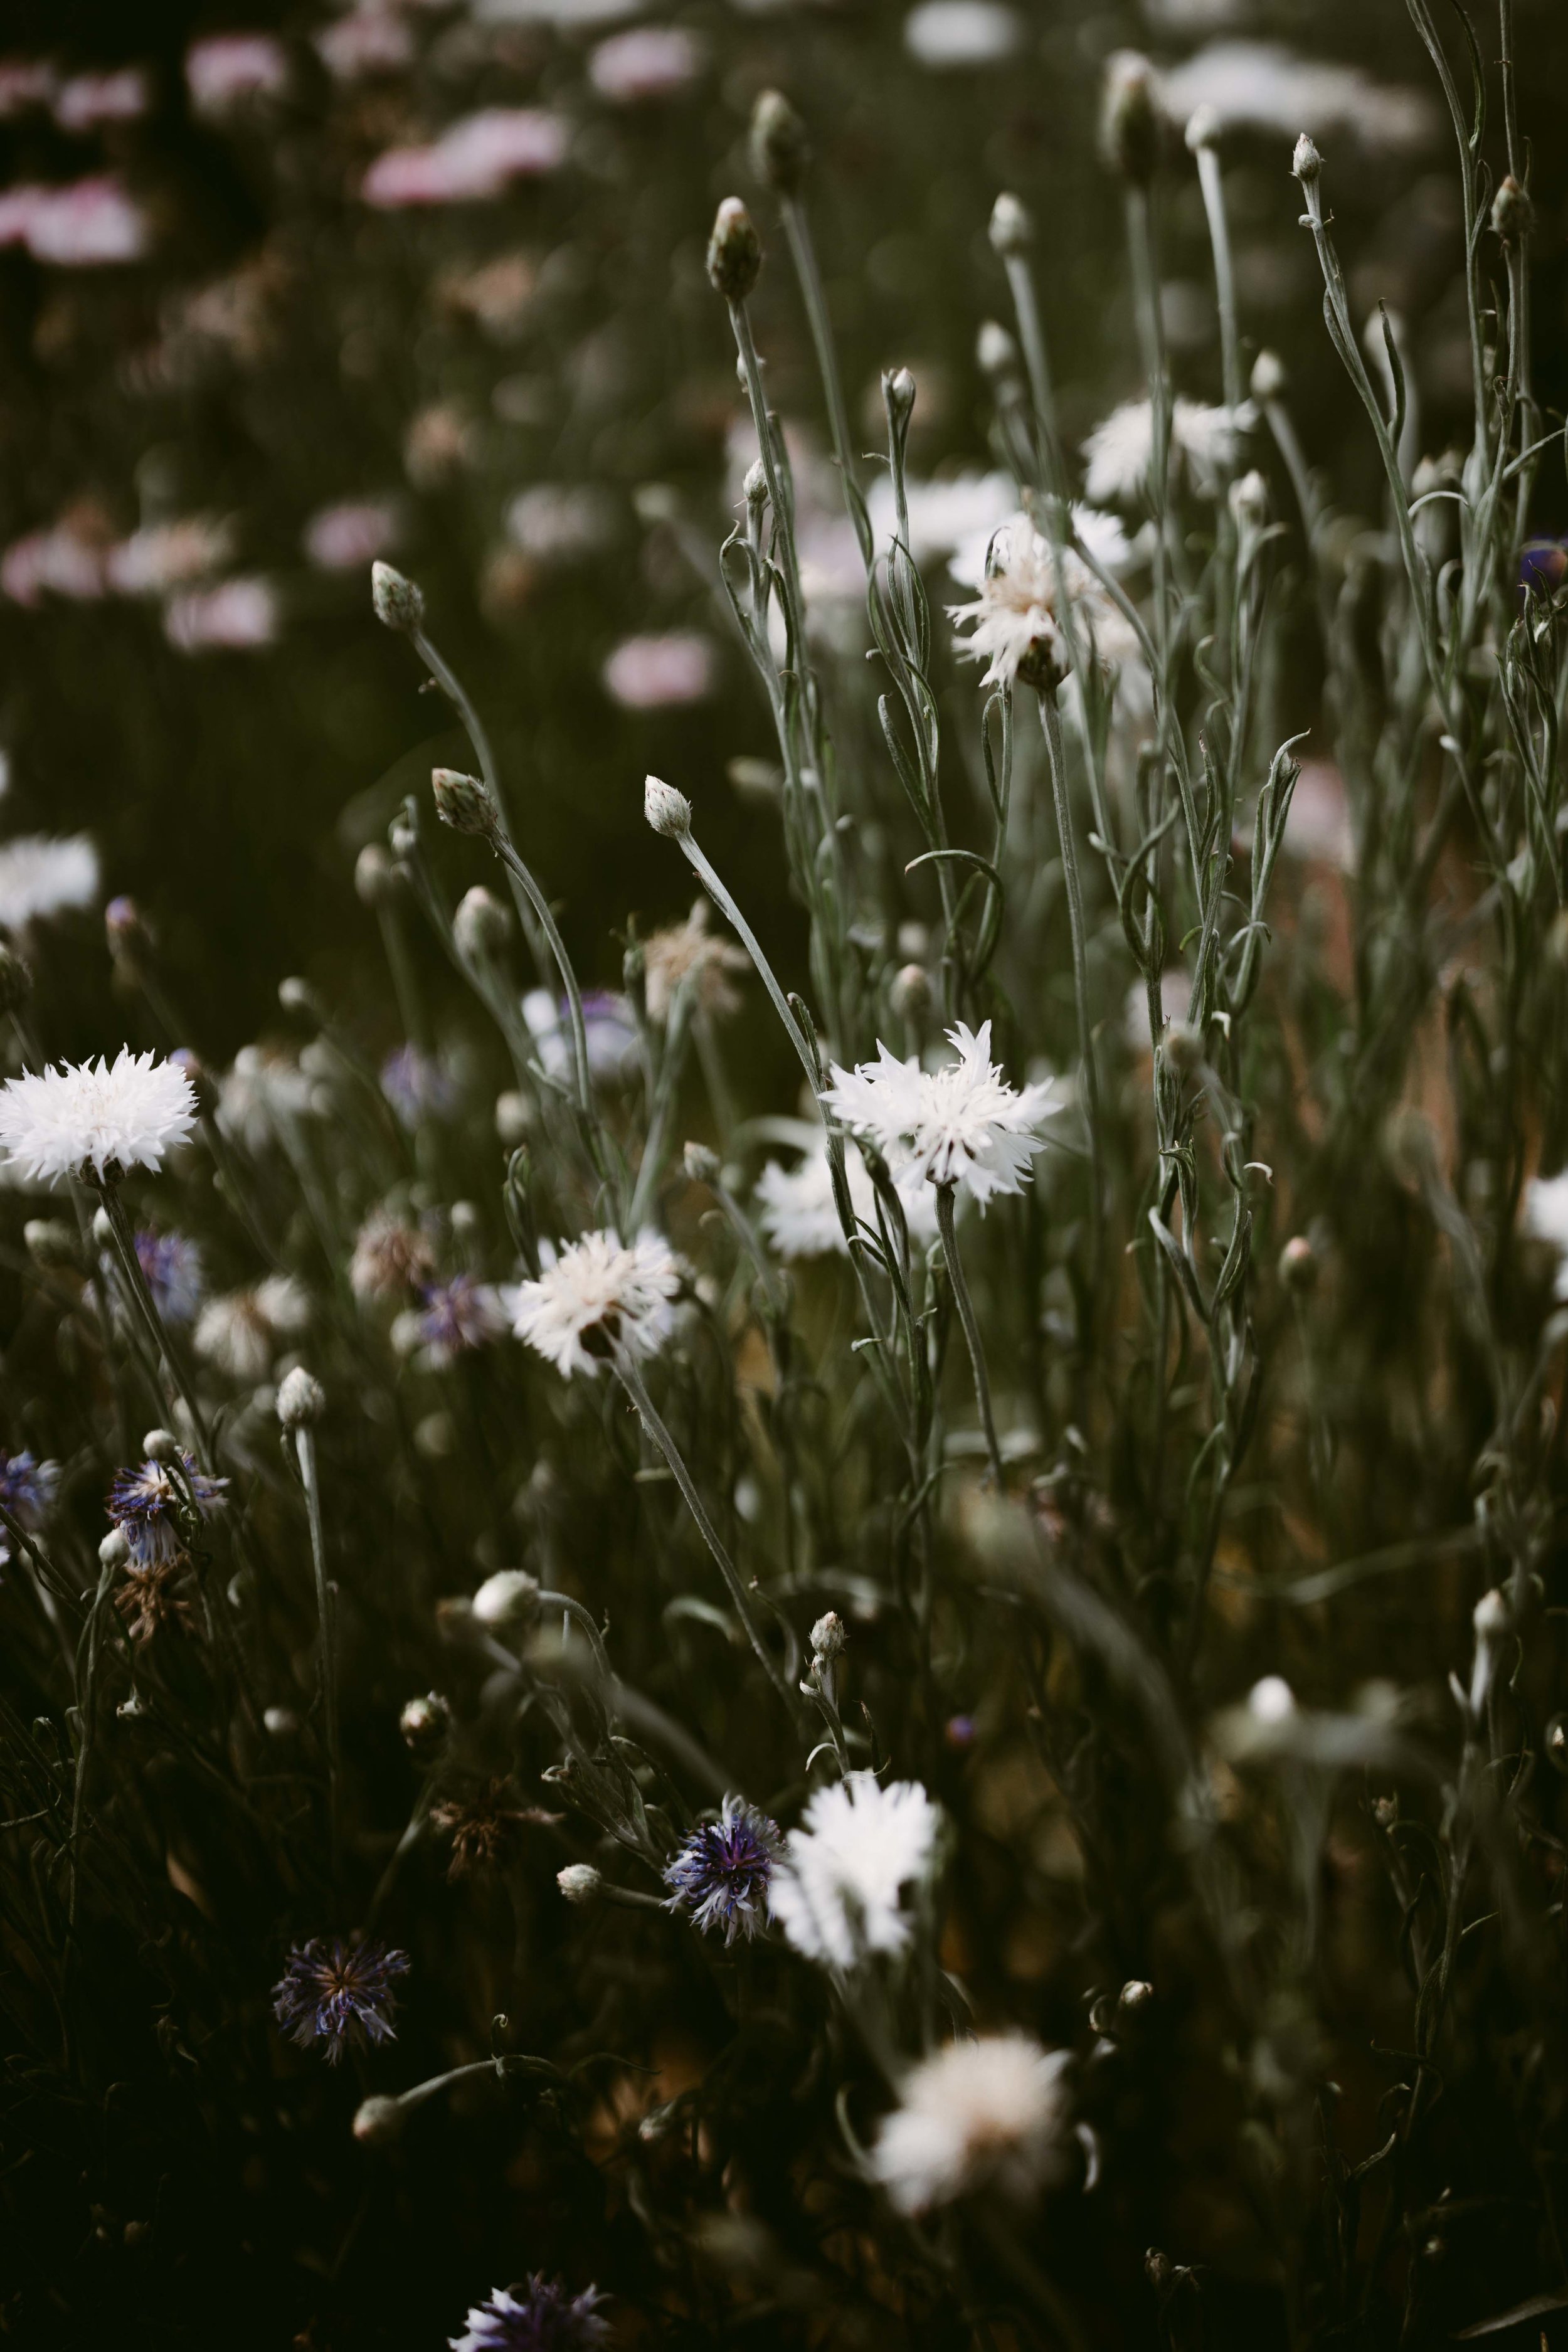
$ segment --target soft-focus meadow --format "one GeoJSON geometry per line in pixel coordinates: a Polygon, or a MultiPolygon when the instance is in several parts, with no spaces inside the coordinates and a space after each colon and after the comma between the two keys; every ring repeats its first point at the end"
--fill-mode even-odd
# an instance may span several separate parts
{"type": "Polygon", "coordinates": [[[1568,1335],[1568,474],[1566,25],[1549,0],[1142,0],[618,8],[612,0],[368,0],[333,15],[70,5],[9,11],[0,67],[0,2337],[37,2346],[1093,2347],[1557,2344],[1568,2309],[1563,1349],[1568,1335]]]}

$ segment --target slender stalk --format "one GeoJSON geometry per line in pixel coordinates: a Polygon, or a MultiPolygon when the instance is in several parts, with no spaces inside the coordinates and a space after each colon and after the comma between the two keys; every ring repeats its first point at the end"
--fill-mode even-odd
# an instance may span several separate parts
{"type": "Polygon", "coordinates": [[[781,215],[811,334],[828,415],[830,435],[843,481],[847,509],[856,530],[863,562],[868,573],[873,563],[874,543],[863,499],[859,494],[857,469],[851,448],[847,413],[831,328],[808,221],[804,207],[795,196],[784,193],[781,198],[781,215]]]}
{"type": "Polygon", "coordinates": [[[116,1182],[105,1181],[100,1192],[125,1284],[153,1347],[155,1361],[161,1360],[172,1386],[188,1414],[203,1459],[203,1466],[211,1471],[215,1460],[210,1429],[196,1396],[181,1351],[173,1341],[156,1305],[135,1247],[134,1238],[116,1182]]]}
{"type": "Polygon", "coordinates": [[[1038,698],[1051,776],[1053,800],[1068,906],[1091,1181],[1091,1287],[1098,1299],[1103,1274],[1105,1192],[1100,1097],[1089,998],[1086,933],[1081,887],[1067,782],[1065,751],[1054,690],[1047,689],[1038,698]]]}
{"type": "Polygon", "coordinates": [[[578,983],[552,911],[532,875],[503,828],[491,835],[492,845],[521,888],[537,916],[559,972],[568,1003],[579,1101],[584,1117],[591,1123],[595,1118],[584,1017],[578,983]]]}
{"type": "Polygon", "coordinates": [[[1205,137],[1196,145],[1194,152],[1212,249],[1222,344],[1222,380],[1226,404],[1233,413],[1242,405],[1243,394],[1235,278],[1223,190],[1222,167],[1216,149],[1205,137]]]}
{"type": "Polygon", "coordinates": [[[936,1184],[938,1224],[948,1272],[970,1356],[977,1402],[993,1477],[998,1493],[1005,1491],[1005,1478],[994,1423],[984,1341],[964,1275],[957,1239],[954,1202],[954,1184],[936,1184]]]}
{"type": "Polygon", "coordinates": [[[332,1598],[327,1576],[324,1532],[313,1429],[307,1423],[292,1430],[297,1462],[305,1496],[321,1634],[323,1724],[328,1768],[330,1850],[333,1885],[341,1878],[340,1814],[340,1742],[332,1598]]]}

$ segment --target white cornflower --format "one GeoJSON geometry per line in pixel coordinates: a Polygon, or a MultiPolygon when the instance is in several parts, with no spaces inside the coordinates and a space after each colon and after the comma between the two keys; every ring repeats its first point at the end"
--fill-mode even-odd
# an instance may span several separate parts
{"type": "Polygon", "coordinates": [[[283,1129],[310,1111],[311,1097],[310,1081],[291,1057],[278,1050],[252,1044],[240,1048],[228,1073],[220,1080],[217,1118],[223,1132],[239,1141],[253,1156],[264,1151],[283,1129]]]}
{"type": "Polygon", "coordinates": [[[113,1168],[158,1168],[168,1148],[187,1137],[196,1119],[195,1097],[189,1077],[177,1064],[159,1060],[151,1050],[138,1056],[123,1047],[111,1066],[102,1056],[95,1065],[58,1066],[8,1080],[0,1094],[0,1144],[17,1171],[29,1181],[50,1182],[89,1168],[101,1179],[113,1168]]]}
{"type": "Polygon", "coordinates": [[[266,1377],[281,1340],[300,1335],[310,1319],[310,1296],[293,1276],[275,1274],[252,1288],[232,1292],[209,1301],[202,1310],[193,1337],[196,1354],[217,1370],[239,1382],[255,1382],[266,1377]]]}
{"type": "Polygon", "coordinates": [[[883,2123],[872,2156],[872,2169],[899,2211],[913,2215],[979,2190],[996,2191],[1021,2202],[1060,2170],[1066,2148],[1065,2052],[1047,2052],[1026,2034],[1012,2032],[950,2045],[915,2068],[903,2084],[901,2104],[883,2123]]]}
{"type": "Polygon", "coordinates": [[[908,1944],[913,1921],[900,1901],[905,1887],[924,1878],[932,1864],[941,1816],[922,1786],[900,1781],[883,1787],[868,1773],[860,1773],[816,1793],[807,1805],[801,1827],[791,1833],[769,1889],[770,1907],[792,1946],[805,1957],[844,1969],[869,1952],[897,1954],[908,1944]]]}
{"type": "Polygon", "coordinates": [[[79,835],[61,838],[23,835],[0,845],[0,929],[16,931],[36,919],[67,909],[86,907],[96,898],[100,886],[97,848],[89,837],[79,835]]]}
{"type": "Polygon", "coordinates": [[[1211,107],[1222,129],[1248,128],[1292,139],[1304,129],[1323,140],[1344,131],[1373,149],[1410,151],[1426,142],[1436,127],[1433,107],[1421,89],[1376,83],[1359,67],[1303,57],[1279,43],[1231,39],[1213,42],[1162,76],[1162,100],[1173,121],[1183,121],[1200,105],[1211,107]]]}
{"type": "MultiPolygon", "coordinates": [[[[1172,411],[1169,463],[1173,484],[1184,478],[1199,498],[1215,499],[1237,464],[1242,440],[1254,421],[1249,405],[1232,410],[1176,397],[1172,411]]],[[[1087,497],[1093,503],[1131,503],[1145,495],[1152,459],[1153,433],[1152,404],[1144,400],[1119,405],[1089,436],[1084,445],[1087,497]]]]}
{"type": "Polygon", "coordinates": [[[1533,1178],[1526,1188],[1523,1223],[1526,1234],[1551,1245],[1560,1254],[1553,1295],[1560,1299],[1568,1299],[1568,1170],[1552,1178],[1533,1178]]]}
{"type": "Polygon", "coordinates": [[[852,1129],[875,1141],[897,1175],[912,1169],[934,1184],[954,1184],[984,1207],[994,1195],[1019,1191],[1044,1140],[1038,1129],[1056,1110],[1050,1080],[1015,1090],[990,1059],[991,1024],[986,1022],[976,1035],[962,1022],[946,1033],[960,1059],[933,1071],[923,1070],[917,1059],[900,1061],[879,1042],[878,1061],[848,1071],[833,1065],[833,1083],[821,1098],[852,1129]]]}
{"type": "MultiPolygon", "coordinates": [[[[794,1170],[772,1160],[763,1167],[752,1189],[763,1233],[779,1257],[791,1260],[832,1254],[847,1256],[847,1244],[834,1203],[829,1160],[819,1138],[794,1170]]],[[[927,1245],[937,1237],[935,1194],[919,1171],[904,1171],[895,1181],[912,1241],[927,1245]]],[[[851,1150],[845,1159],[852,1211],[874,1235],[878,1233],[876,1192],[863,1161],[851,1150]]]]}
{"type": "Polygon", "coordinates": [[[611,1231],[595,1231],[563,1247],[553,1262],[544,1266],[539,1278],[520,1285],[513,1327],[516,1336],[551,1361],[563,1375],[596,1374],[616,1342],[635,1358],[652,1358],[665,1346],[674,1328],[674,1306],[686,1269],[658,1234],[647,1229],[628,1246],[611,1231]]]}
{"type": "MultiPolygon", "coordinates": [[[[973,628],[961,648],[969,658],[989,662],[982,684],[1050,683],[1067,668],[1068,654],[1058,618],[1057,569],[1052,547],[1026,514],[1018,513],[992,534],[975,575],[965,581],[979,591],[973,602],[948,608],[951,620],[973,628]]],[[[1142,674],[1137,635],[1089,565],[1071,549],[1064,551],[1062,570],[1071,604],[1089,630],[1100,658],[1142,674]]],[[[1119,523],[1079,508],[1074,524],[1108,569],[1131,552],[1119,523]]],[[[975,551],[972,544],[956,555],[951,566],[955,577],[965,580],[975,551]]]]}

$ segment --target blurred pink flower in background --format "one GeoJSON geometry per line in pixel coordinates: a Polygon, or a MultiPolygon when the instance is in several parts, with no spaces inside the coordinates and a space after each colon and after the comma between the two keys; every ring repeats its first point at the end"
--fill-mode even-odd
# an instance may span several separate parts
{"type": "Polygon", "coordinates": [[[429,145],[388,149],[371,165],[360,190],[365,202],[383,208],[484,200],[498,195],[510,179],[549,173],[564,161],[567,142],[565,125],[555,116],[540,110],[489,108],[458,120],[429,145]]]}
{"type": "Polygon", "coordinates": [[[1291,797],[1285,834],[1285,848],[1299,857],[1331,864],[1347,872],[1354,864],[1354,837],[1342,775],[1335,763],[1321,761],[1304,761],[1291,797]]]}
{"type": "Polygon", "coordinates": [[[104,536],[96,526],[96,518],[67,515],[48,527],[23,537],[10,545],[0,559],[0,589],[11,601],[27,607],[37,607],[46,593],[75,601],[94,601],[105,594],[107,585],[104,536]]]}
{"type": "Polygon", "coordinates": [[[400,502],[393,496],[337,502],[320,509],[306,521],[301,541],[308,561],[318,570],[331,572],[359,570],[395,550],[403,537],[404,517],[400,502]]]}
{"type": "Polygon", "coordinates": [[[405,69],[414,59],[414,41],[406,24],[389,8],[365,7],[345,15],[314,37],[315,45],[329,72],[337,80],[349,81],[405,69]]]}
{"type": "Polygon", "coordinates": [[[136,260],[146,252],[150,238],[148,218],[115,178],[101,174],[61,186],[25,185],[0,192],[0,245],[23,245],[38,262],[66,267],[84,267],[136,260]]]}
{"type": "Polygon", "coordinates": [[[646,709],[688,705],[705,699],[714,689],[719,670],[713,641],[696,632],[672,632],[630,637],[616,647],[605,664],[601,677],[607,694],[625,709],[646,709]]]}
{"type": "Polygon", "coordinates": [[[276,592],[268,581],[258,578],[234,578],[207,590],[194,591],[173,597],[164,608],[164,630],[170,643],[182,652],[192,653],[211,649],[254,649],[270,646],[278,636],[281,617],[276,592]]]}
{"type": "Polygon", "coordinates": [[[209,575],[233,559],[233,524],[214,515],[193,515],[143,527],[108,551],[104,567],[108,585],[123,595],[160,595],[209,575]]]}
{"type": "Polygon", "coordinates": [[[83,74],[73,77],[59,87],[54,100],[54,114],[61,129],[75,132],[87,131],[107,123],[137,121],[148,112],[152,100],[151,80],[144,68],[131,67],[113,71],[83,74]]]}
{"type": "Polygon", "coordinates": [[[589,63],[589,79],[601,96],[616,104],[633,104],[676,95],[692,85],[705,62],[703,47],[692,35],[679,28],[649,26],[631,29],[603,41],[594,49],[589,63]]]}
{"type": "Polygon", "coordinates": [[[53,68],[45,61],[12,58],[0,60],[0,119],[8,119],[32,107],[46,107],[51,102],[57,79],[53,68]]]}
{"type": "Polygon", "coordinates": [[[289,60],[282,44],[268,35],[235,33],[213,36],[195,42],[187,51],[184,63],[185,80],[194,110],[207,119],[219,119],[256,100],[281,95],[289,84],[289,60]]]}

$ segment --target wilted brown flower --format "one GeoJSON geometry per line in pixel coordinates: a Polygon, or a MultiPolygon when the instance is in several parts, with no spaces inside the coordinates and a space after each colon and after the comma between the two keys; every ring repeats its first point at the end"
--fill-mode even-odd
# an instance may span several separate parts
{"type": "Polygon", "coordinates": [[[189,1600],[178,1590],[189,1570],[188,1558],[183,1551],[167,1559],[154,1560],[146,1567],[129,1570],[114,1598],[131,1639],[140,1644],[150,1641],[156,1633],[176,1626],[184,1633],[195,1629],[195,1614],[189,1600]]]}
{"type": "Polygon", "coordinates": [[[713,1017],[721,1017],[738,1012],[742,1001],[730,978],[751,971],[751,960],[739,943],[709,931],[709,903],[699,898],[685,923],[656,932],[644,944],[647,1015],[660,1026],[668,1020],[679,987],[690,976],[695,974],[698,1006],[713,1017]]]}
{"type": "Polygon", "coordinates": [[[447,1799],[430,1808],[432,1823],[453,1842],[447,1878],[456,1881],[498,1863],[511,1846],[521,1825],[555,1825],[563,1817],[535,1806],[521,1807],[511,1801],[518,1793],[508,1777],[494,1777],[466,1800],[447,1799]]]}

